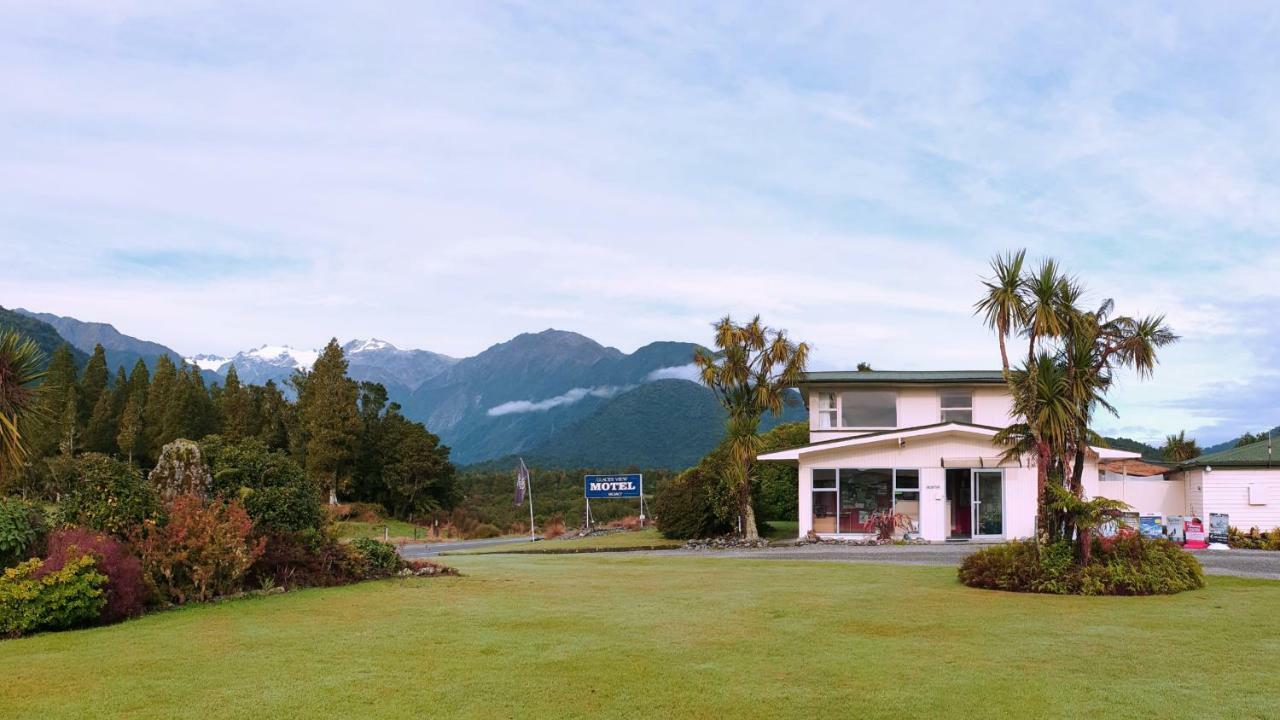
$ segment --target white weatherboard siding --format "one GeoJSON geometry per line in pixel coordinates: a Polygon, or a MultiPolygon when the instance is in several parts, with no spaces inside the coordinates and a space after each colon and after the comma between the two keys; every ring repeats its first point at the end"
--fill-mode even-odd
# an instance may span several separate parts
{"type": "Polygon", "coordinates": [[[1280,527],[1280,469],[1239,469],[1215,468],[1207,473],[1200,469],[1194,473],[1195,480],[1188,478],[1188,494],[1193,481],[1200,487],[1206,513],[1227,513],[1232,526],[1245,530],[1255,526],[1265,531],[1280,527]]]}

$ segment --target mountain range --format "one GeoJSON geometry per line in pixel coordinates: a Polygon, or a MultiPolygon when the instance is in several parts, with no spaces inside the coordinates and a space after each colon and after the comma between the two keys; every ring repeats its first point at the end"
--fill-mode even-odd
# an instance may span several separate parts
{"type": "MultiPolygon", "coordinates": [[[[382,383],[407,417],[422,422],[452,448],[453,461],[464,466],[521,454],[546,467],[657,467],[679,469],[693,464],[722,438],[724,413],[709,390],[694,381],[694,344],[662,341],[625,353],[576,333],[550,329],[521,335],[463,359],[423,350],[402,349],[379,339],[351,340],[343,346],[353,379],[382,383]]],[[[319,352],[269,344],[226,357],[207,354],[182,356],[164,345],[124,335],[108,324],[21,310],[0,310],[0,327],[11,325],[36,338],[47,354],[65,342],[74,347],[81,365],[96,343],[104,345],[110,369],[123,364],[127,371],[139,358],[151,366],[162,355],[199,366],[208,382],[222,382],[233,365],[242,383],[261,384],[273,379],[280,386],[294,372],[311,368],[319,352]]],[[[798,395],[781,417],[767,419],[765,425],[805,419],[798,395]]]]}

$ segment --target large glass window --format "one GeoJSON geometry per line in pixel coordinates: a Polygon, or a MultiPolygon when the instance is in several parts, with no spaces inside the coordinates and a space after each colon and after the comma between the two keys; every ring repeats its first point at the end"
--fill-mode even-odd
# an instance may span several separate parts
{"type": "Polygon", "coordinates": [[[941,422],[954,422],[973,423],[972,398],[972,392],[967,390],[956,391],[952,390],[940,392],[941,422]]]}
{"type": "Polygon", "coordinates": [[[910,531],[918,532],[920,517],[920,488],[919,471],[915,469],[876,469],[842,468],[838,469],[816,469],[812,471],[813,531],[820,534],[873,534],[877,531],[872,521],[874,513],[896,512],[907,516],[911,523],[910,531]]]}
{"type": "Polygon", "coordinates": [[[882,469],[840,469],[839,474],[839,533],[870,533],[875,532],[871,516],[878,511],[886,512],[892,509],[892,470],[882,469]]]}
{"type": "Polygon", "coordinates": [[[837,397],[835,393],[818,393],[818,429],[831,429],[837,427],[837,397]]]}
{"type": "Polygon", "coordinates": [[[858,390],[841,393],[841,423],[843,427],[864,428],[892,428],[897,426],[896,404],[896,392],[889,390],[858,390]]]}

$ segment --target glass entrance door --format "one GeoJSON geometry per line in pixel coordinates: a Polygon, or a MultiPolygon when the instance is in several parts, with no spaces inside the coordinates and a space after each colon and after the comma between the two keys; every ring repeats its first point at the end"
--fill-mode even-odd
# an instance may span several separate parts
{"type": "Polygon", "coordinates": [[[972,496],[973,536],[1003,536],[1003,472],[999,470],[972,470],[972,496]]]}

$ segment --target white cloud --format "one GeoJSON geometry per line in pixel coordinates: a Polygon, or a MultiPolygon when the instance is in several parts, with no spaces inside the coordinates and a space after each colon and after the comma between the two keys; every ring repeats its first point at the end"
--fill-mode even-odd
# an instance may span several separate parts
{"type": "Polygon", "coordinates": [[[493,417],[516,413],[543,412],[554,408],[576,403],[588,397],[607,398],[612,397],[628,390],[632,386],[599,386],[590,388],[574,388],[560,395],[538,401],[509,401],[491,408],[487,411],[487,415],[493,417]]]}
{"type": "Polygon", "coordinates": [[[700,382],[701,378],[700,372],[696,364],[690,363],[685,365],[666,367],[657,369],[649,373],[646,377],[646,381],[653,381],[667,379],[674,379],[685,380],[693,382],[700,382]]]}

